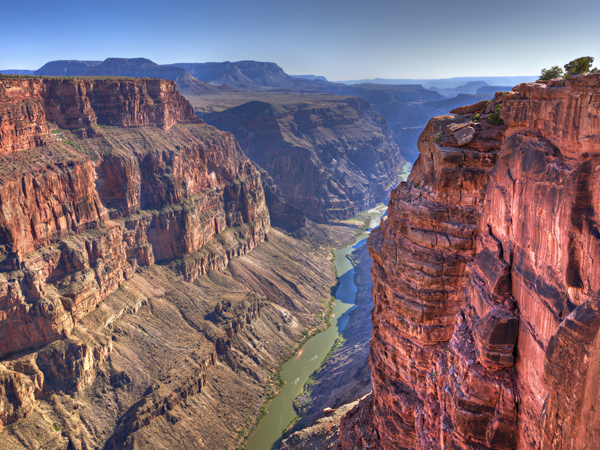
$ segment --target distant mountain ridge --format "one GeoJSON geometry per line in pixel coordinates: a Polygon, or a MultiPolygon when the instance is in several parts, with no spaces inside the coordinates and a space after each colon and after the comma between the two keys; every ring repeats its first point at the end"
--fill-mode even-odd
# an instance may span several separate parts
{"type": "Polygon", "coordinates": [[[316,91],[326,93],[339,93],[344,85],[337,83],[332,83],[317,77],[315,79],[299,78],[291,76],[284,72],[282,68],[275,63],[270,62],[248,61],[233,62],[181,63],[176,63],[175,66],[188,70],[192,76],[212,85],[221,85],[226,84],[240,90],[250,90],[254,91],[273,90],[316,91]]]}
{"type": "Polygon", "coordinates": [[[420,84],[426,88],[430,88],[434,86],[440,89],[453,89],[473,81],[483,81],[490,85],[514,86],[521,83],[536,81],[540,77],[537,75],[532,75],[528,76],[508,76],[486,77],[458,77],[434,79],[387,79],[381,78],[353,80],[341,80],[336,82],[351,85],[368,83],[375,84],[389,84],[393,85],[400,84],[420,84]]]}
{"type": "Polygon", "coordinates": [[[158,78],[175,81],[180,91],[185,94],[200,94],[212,92],[217,92],[232,88],[226,87],[215,87],[195,78],[185,69],[172,65],[159,65],[146,58],[109,58],[103,61],[93,61],[61,60],[49,62],[35,72],[35,75],[46,76],[116,76],[150,78],[158,78]]]}
{"type": "Polygon", "coordinates": [[[310,80],[314,80],[329,81],[326,77],[322,76],[312,75],[291,75],[292,77],[297,78],[305,79],[310,80]]]}
{"type": "Polygon", "coordinates": [[[34,71],[32,70],[18,69],[9,69],[5,70],[0,70],[0,74],[7,75],[33,75],[34,71]]]}

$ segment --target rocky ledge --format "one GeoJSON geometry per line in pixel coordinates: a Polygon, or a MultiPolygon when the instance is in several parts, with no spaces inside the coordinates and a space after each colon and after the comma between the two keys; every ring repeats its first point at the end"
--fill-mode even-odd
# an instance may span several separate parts
{"type": "Polygon", "coordinates": [[[424,449],[446,448],[459,449],[579,449],[598,441],[600,434],[595,399],[598,386],[600,327],[598,261],[600,257],[599,209],[600,131],[600,74],[518,85],[510,93],[497,93],[493,100],[456,109],[453,116],[432,118],[418,141],[420,155],[407,182],[399,185],[392,193],[387,216],[369,238],[374,286],[373,330],[370,359],[374,392],[342,420],[340,440],[343,448],[424,449]]]}

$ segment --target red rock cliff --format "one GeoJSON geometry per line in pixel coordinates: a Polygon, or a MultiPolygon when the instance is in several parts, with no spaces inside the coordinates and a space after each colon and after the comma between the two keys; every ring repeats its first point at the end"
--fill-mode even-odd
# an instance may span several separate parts
{"type": "Polygon", "coordinates": [[[370,361],[373,383],[373,395],[344,417],[340,435],[344,448],[427,449],[570,449],[595,448],[600,436],[597,404],[600,330],[598,261],[600,249],[598,208],[600,196],[600,75],[589,75],[520,85],[507,94],[497,94],[494,100],[455,110],[456,115],[432,119],[419,139],[420,156],[407,183],[402,183],[392,192],[388,216],[371,235],[368,243],[373,260],[374,325],[370,361]],[[491,114],[493,124],[500,115],[505,124],[491,126],[485,119],[491,114]]]}
{"type": "Polygon", "coordinates": [[[74,129],[96,125],[106,125],[126,127],[135,126],[157,126],[167,130],[177,123],[197,123],[192,107],[177,90],[173,82],[157,79],[122,79],[20,78],[0,78],[0,154],[5,154],[34,147],[48,141],[50,131],[46,121],[50,121],[65,129],[74,129]]]}
{"type": "Polygon", "coordinates": [[[131,79],[78,79],[0,78],[0,259],[0,356],[68,337],[76,323],[135,273],[138,267],[171,260],[188,281],[212,269],[223,269],[231,258],[248,252],[265,238],[270,225],[259,173],[241,151],[233,136],[206,125],[194,116],[191,105],[177,92],[174,81],[131,79]]]}

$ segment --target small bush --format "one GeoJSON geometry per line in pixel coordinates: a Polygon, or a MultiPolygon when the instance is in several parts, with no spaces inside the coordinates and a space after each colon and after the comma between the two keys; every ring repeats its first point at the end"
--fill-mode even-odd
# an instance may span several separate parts
{"type": "Polygon", "coordinates": [[[500,114],[500,110],[502,106],[502,105],[498,104],[500,105],[496,105],[495,110],[494,112],[490,114],[487,120],[488,123],[492,125],[503,125],[504,123],[503,119],[501,119],[500,114]]]}
{"type": "Polygon", "coordinates": [[[558,66],[553,66],[549,69],[542,69],[541,74],[539,80],[549,80],[551,79],[563,77],[564,73],[563,69],[558,66]]]}
{"type": "Polygon", "coordinates": [[[443,133],[440,132],[435,134],[435,142],[438,143],[439,143],[442,137],[443,133]]]}
{"type": "Polygon", "coordinates": [[[480,113],[476,113],[472,119],[473,122],[478,122],[481,116],[481,114],[480,113]]]}

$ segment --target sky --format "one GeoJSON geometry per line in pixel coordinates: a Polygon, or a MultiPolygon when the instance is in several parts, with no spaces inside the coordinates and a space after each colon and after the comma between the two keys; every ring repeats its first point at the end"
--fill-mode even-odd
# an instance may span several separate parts
{"type": "Polygon", "coordinates": [[[290,75],[311,74],[326,76],[330,80],[345,80],[378,78],[441,78],[467,76],[499,76],[538,75],[541,68],[564,64],[579,56],[594,56],[600,65],[600,2],[596,0],[367,0],[226,0],[213,1],[193,0],[106,0],[102,1],[68,0],[28,0],[3,2],[0,18],[0,69],[37,69],[47,62],[60,59],[103,60],[108,57],[145,57],[159,64],[194,62],[254,60],[276,62],[290,75]]]}

